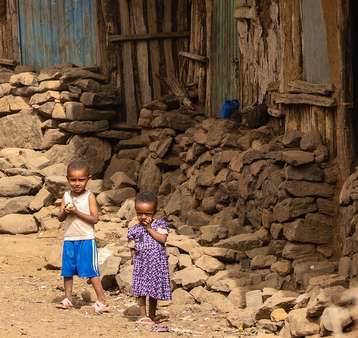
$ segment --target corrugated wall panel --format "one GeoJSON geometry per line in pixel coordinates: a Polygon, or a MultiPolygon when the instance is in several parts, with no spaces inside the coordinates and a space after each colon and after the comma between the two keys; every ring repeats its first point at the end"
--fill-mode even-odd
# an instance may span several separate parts
{"type": "Polygon", "coordinates": [[[211,110],[213,115],[216,115],[220,109],[222,102],[229,99],[237,99],[239,95],[239,91],[238,84],[239,80],[236,76],[236,67],[235,63],[238,59],[239,53],[236,20],[234,17],[234,12],[239,0],[214,0],[213,25],[213,41],[212,56],[213,68],[212,72],[213,76],[212,83],[213,88],[212,91],[211,110]]]}
{"type": "Polygon", "coordinates": [[[80,66],[93,66],[98,64],[96,49],[97,41],[96,17],[94,0],[19,0],[20,43],[21,45],[21,60],[23,64],[28,64],[33,65],[37,69],[61,63],[73,63],[80,66]]]}

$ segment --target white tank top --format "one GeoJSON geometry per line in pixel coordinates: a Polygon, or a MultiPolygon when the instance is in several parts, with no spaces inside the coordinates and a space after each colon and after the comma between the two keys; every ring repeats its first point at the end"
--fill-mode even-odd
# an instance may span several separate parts
{"type": "MultiPolygon", "coordinates": [[[[90,240],[95,238],[94,231],[94,226],[86,222],[74,215],[68,214],[64,222],[64,240],[90,240]]],[[[78,210],[86,214],[90,215],[89,198],[90,192],[86,191],[78,196],[71,196],[70,191],[66,191],[64,195],[64,201],[65,205],[68,203],[73,203],[78,210]]]]}

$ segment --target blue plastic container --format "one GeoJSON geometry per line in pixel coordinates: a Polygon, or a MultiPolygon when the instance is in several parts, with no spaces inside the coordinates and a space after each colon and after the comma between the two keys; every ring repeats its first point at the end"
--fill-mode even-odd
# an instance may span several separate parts
{"type": "Polygon", "coordinates": [[[240,102],[237,100],[226,100],[222,105],[221,109],[219,114],[220,118],[224,119],[228,119],[232,115],[233,111],[239,109],[240,105],[240,102]]]}

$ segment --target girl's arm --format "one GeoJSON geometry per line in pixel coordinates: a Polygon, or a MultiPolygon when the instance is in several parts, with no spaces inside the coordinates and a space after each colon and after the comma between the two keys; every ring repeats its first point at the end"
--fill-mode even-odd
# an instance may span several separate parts
{"type": "Polygon", "coordinates": [[[86,222],[87,223],[94,225],[98,222],[99,216],[99,214],[96,199],[93,193],[92,192],[89,196],[89,203],[90,215],[84,213],[75,208],[71,209],[71,212],[82,220],[86,222]]]}
{"type": "Polygon", "coordinates": [[[147,231],[151,236],[154,239],[163,244],[165,244],[165,243],[167,239],[168,234],[162,234],[158,232],[151,227],[151,224],[150,224],[146,226],[147,231]]]}
{"type": "Polygon", "coordinates": [[[59,221],[62,222],[64,221],[67,215],[67,212],[65,210],[65,205],[64,196],[61,201],[60,212],[58,216],[59,221]]]}

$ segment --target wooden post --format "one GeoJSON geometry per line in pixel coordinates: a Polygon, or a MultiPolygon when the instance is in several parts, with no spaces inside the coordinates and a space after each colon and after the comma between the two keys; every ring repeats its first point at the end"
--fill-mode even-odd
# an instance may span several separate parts
{"type": "Polygon", "coordinates": [[[353,166],[353,142],[352,121],[353,95],[351,73],[352,75],[352,63],[350,33],[350,27],[352,18],[349,12],[350,3],[349,0],[339,0],[337,8],[337,18],[339,34],[338,35],[340,58],[340,75],[341,89],[337,98],[338,102],[336,117],[336,124],[337,156],[340,175],[340,187],[350,174],[353,166]]]}
{"type": "MultiPolygon", "coordinates": [[[[149,71],[148,48],[148,43],[145,41],[137,41],[137,62],[139,82],[140,92],[140,100],[141,98],[140,106],[150,102],[152,99],[151,88],[149,80],[149,71]]],[[[147,31],[144,20],[144,15],[143,0],[132,0],[134,25],[135,33],[138,34],[142,34],[147,33],[147,31]]]]}
{"type": "MultiPolygon", "coordinates": [[[[166,71],[167,77],[172,76],[176,76],[174,63],[173,56],[172,40],[168,39],[164,40],[164,54],[166,67],[166,71]]],[[[172,30],[172,15],[173,1],[171,0],[167,0],[163,2],[164,4],[164,11],[163,30],[167,32],[173,31],[172,30]]]]}
{"type": "MultiPolygon", "coordinates": [[[[152,74],[153,94],[153,98],[159,98],[161,94],[161,90],[160,81],[158,77],[160,73],[160,54],[159,56],[160,48],[159,42],[160,41],[156,40],[149,41],[150,57],[150,62],[152,74]]],[[[156,0],[148,0],[147,3],[148,23],[148,27],[149,33],[154,33],[158,32],[156,3],[156,0]]]]}
{"type": "Polygon", "coordinates": [[[211,102],[212,84],[212,38],[213,16],[213,7],[214,5],[213,0],[206,0],[206,26],[207,30],[206,43],[206,53],[208,61],[206,71],[206,90],[205,97],[205,110],[209,116],[212,116],[211,102]]]}
{"type": "MultiPolygon", "coordinates": [[[[132,53],[131,42],[124,42],[121,46],[122,55],[123,71],[123,82],[125,106],[126,111],[127,115],[127,123],[130,125],[137,125],[137,109],[135,90],[134,82],[133,65],[132,53]]],[[[121,32],[125,34],[130,34],[130,24],[129,15],[128,0],[119,0],[120,18],[121,28],[121,32]]]]}

